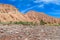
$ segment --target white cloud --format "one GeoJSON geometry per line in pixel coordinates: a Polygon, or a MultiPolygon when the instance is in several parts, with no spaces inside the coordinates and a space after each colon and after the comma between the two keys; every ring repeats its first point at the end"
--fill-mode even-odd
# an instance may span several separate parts
{"type": "Polygon", "coordinates": [[[42,4],[37,7],[44,8],[44,4],[42,4]]]}
{"type": "Polygon", "coordinates": [[[33,6],[22,11],[22,13],[24,13],[29,10],[39,5],[34,5],[36,6],[33,6]]]}
{"type": "Polygon", "coordinates": [[[22,13],[24,13],[29,10],[35,7],[37,7],[44,8],[44,4],[40,4],[42,5],[36,5],[28,8],[22,11],[22,13]]]}
{"type": "Polygon", "coordinates": [[[54,3],[55,4],[60,5],[60,1],[58,0],[36,0],[33,2],[38,3],[42,2],[46,4],[50,3],[54,3]]]}

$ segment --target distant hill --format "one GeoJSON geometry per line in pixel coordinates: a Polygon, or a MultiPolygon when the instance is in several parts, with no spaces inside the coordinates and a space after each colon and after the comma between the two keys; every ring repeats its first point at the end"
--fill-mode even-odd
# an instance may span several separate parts
{"type": "Polygon", "coordinates": [[[20,13],[15,7],[7,4],[0,4],[0,22],[16,22],[17,20],[17,22],[21,21],[26,22],[37,22],[38,23],[42,20],[47,23],[53,23],[51,24],[56,23],[60,23],[60,19],[58,18],[54,18],[45,14],[41,12],[30,11],[25,14],[20,13]]]}
{"type": "Polygon", "coordinates": [[[59,18],[55,18],[47,15],[41,12],[30,11],[26,14],[25,15],[33,21],[36,22],[40,22],[42,20],[47,23],[53,23],[51,24],[56,23],[60,23],[59,19],[60,20],[59,18]]]}

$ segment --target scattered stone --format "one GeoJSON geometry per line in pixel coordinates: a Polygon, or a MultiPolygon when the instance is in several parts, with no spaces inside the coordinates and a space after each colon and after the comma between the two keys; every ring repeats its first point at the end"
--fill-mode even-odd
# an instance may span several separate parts
{"type": "Polygon", "coordinates": [[[0,28],[0,40],[60,40],[60,34],[59,36],[60,32],[60,27],[57,27],[58,30],[54,30],[57,28],[51,26],[49,27],[44,26],[40,27],[42,26],[37,26],[33,28],[34,27],[30,28],[28,25],[28,27],[26,26],[14,25],[9,25],[8,27],[3,25],[1,25],[0,28]],[[6,34],[6,38],[5,36],[6,34]]]}

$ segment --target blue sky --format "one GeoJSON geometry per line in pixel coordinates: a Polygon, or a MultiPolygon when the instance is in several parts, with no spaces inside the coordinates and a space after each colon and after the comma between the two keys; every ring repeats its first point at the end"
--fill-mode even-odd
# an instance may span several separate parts
{"type": "Polygon", "coordinates": [[[60,0],[0,0],[0,3],[6,4],[10,4],[16,7],[16,9],[17,7],[19,11],[23,13],[25,13],[31,10],[33,10],[39,12],[43,12],[48,15],[55,17],[60,18],[60,0]]]}

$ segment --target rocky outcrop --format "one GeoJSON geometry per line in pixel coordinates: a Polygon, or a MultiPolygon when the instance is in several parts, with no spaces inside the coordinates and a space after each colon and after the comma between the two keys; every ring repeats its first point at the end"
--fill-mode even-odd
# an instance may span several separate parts
{"type": "Polygon", "coordinates": [[[0,4],[0,22],[8,22],[13,21],[11,22],[20,21],[26,21],[26,20],[23,14],[18,11],[14,6],[6,4],[0,4]]]}
{"type": "Polygon", "coordinates": [[[14,22],[17,21],[30,22],[37,22],[38,23],[42,20],[47,23],[53,23],[51,24],[56,23],[60,23],[60,19],[56,18],[54,18],[45,14],[40,12],[30,11],[25,14],[20,13],[18,10],[19,9],[17,9],[13,6],[6,4],[0,4],[0,22],[12,22],[10,21],[14,22]]]}
{"type": "Polygon", "coordinates": [[[31,11],[29,12],[26,14],[24,14],[28,16],[28,19],[29,17],[32,21],[36,22],[40,22],[42,20],[47,23],[59,23],[59,21],[60,19],[56,18],[54,18],[45,14],[40,12],[31,11]]]}

